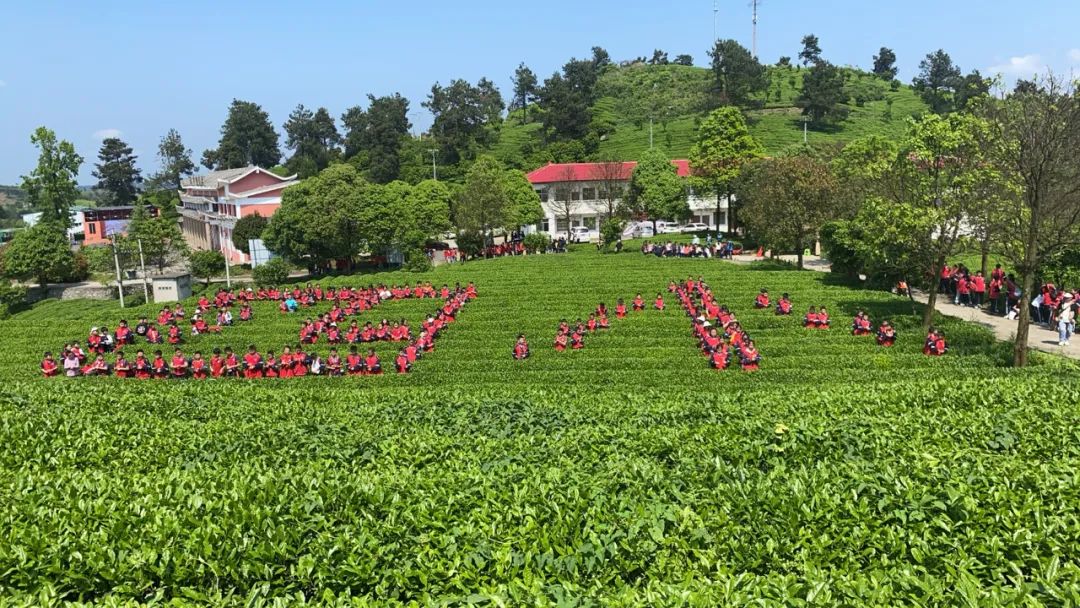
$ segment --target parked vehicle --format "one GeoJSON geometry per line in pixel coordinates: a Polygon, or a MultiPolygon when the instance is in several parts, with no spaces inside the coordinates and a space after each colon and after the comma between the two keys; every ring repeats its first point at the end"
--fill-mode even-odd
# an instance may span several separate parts
{"type": "Polygon", "coordinates": [[[691,233],[704,232],[710,230],[709,226],[703,223],[688,223],[680,228],[680,231],[684,233],[691,233]]]}
{"type": "Polygon", "coordinates": [[[571,243],[587,243],[599,238],[599,233],[584,226],[573,226],[568,231],[558,233],[557,237],[561,236],[571,243]]]}
{"type": "Polygon", "coordinates": [[[678,224],[674,222],[662,221],[658,221],[656,224],[657,234],[673,234],[681,232],[678,224]]]}

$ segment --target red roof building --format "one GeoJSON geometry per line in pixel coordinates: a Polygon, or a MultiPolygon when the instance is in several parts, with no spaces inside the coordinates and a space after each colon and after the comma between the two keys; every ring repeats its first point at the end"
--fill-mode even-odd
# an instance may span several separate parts
{"type": "Polygon", "coordinates": [[[284,177],[259,167],[250,166],[242,168],[215,171],[207,174],[182,179],[180,195],[182,206],[182,229],[186,240],[193,249],[217,250],[235,263],[248,263],[250,258],[232,244],[232,229],[239,218],[257,213],[267,218],[273,215],[280,206],[284,189],[299,182],[296,175],[284,177]]]}
{"type": "MultiPolygon", "coordinates": [[[[608,212],[609,205],[618,206],[637,164],[634,160],[610,163],[550,163],[528,173],[527,178],[539,194],[545,217],[532,229],[557,236],[567,234],[571,227],[583,226],[589,230],[597,230],[608,212]],[[606,195],[609,188],[613,191],[612,197],[606,195]]],[[[713,229],[727,230],[727,201],[721,201],[718,206],[716,195],[698,196],[687,186],[690,222],[701,223],[713,229]]],[[[684,159],[671,160],[681,178],[688,178],[691,173],[689,161],[684,159]]]]}

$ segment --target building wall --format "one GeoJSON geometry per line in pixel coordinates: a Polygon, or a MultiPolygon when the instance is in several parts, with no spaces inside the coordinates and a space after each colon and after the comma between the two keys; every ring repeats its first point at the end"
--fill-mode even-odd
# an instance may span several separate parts
{"type": "Polygon", "coordinates": [[[270,218],[280,206],[280,200],[279,202],[246,205],[240,206],[240,216],[243,217],[256,214],[256,212],[264,218],[270,218]]]}
{"type": "Polygon", "coordinates": [[[261,172],[254,172],[229,185],[229,192],[234,195],[241,194],[248,191],[278,183],[281,183],[281,179],[274,175],[261,172]]]}
{"type": "Polygon", "coordinates": [[[105,233],[105,221],[84,221],[83,227],[84,237],[84,245],[98,245],[111,242],[105,233]]]}

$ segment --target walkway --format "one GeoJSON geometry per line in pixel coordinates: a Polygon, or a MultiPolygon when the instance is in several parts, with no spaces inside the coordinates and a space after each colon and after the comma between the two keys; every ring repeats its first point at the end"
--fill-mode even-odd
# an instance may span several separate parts
{"type": "MultiPolygon", "coordinates": [[[[978,324],[991,330],[1000,341],[1013,342],[1017,327],[1017,322],[1004,319],[1003,317],[992,315],[976,308],[954,305],[950,299],[943,300],[939,297],[936,306],[937,311],[942,314],[978,324]]],[[[1029,330],[1028,344],[1030,348],[1080,360],[1080,337],[1074,336],[1071,346],[1063,347],[1058,345],[1056,326],[1052,329],[1034,323],[1029,330]]],[[[804,269],[828,273],[831,269],[829,262],[817,256],[804,256],[804,269]]],[[[732,262],[746,264],[760,260],[752,254],[735,256],[732,262]]],[[[795,255],[780,255],[778,259],[794,264],[797,260],[795,255]]],[[[925,304],[928,296],[915,290],[914,295],[915,300],[925,304]]]]}

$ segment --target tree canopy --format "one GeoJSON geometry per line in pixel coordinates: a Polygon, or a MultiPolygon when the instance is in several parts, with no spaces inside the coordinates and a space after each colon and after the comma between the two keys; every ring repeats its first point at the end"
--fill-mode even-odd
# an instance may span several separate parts
{"type": "Polygon", "coordinates": [[[691,149],[690,163],[693,174],[691,182],[698,191],[715,193],[717,197],[717,215],[719,215],[722,202],[725,198],[729,200],[730,211],[729,226],[734,229],[734,208],[733,186],[747,163],[764,155],[764,150],[760,143],[751,136],[742,112],[733,107],[724,107],[713,111],[702,123],[698,131],[697,140],[691,149]]]}
{"type": "Polygon", "coordinates": [[[137,158],[131,147],[118,138],[105,138],[97,155],[99,160],[93,173],[94,177],[98,178],[97,188],[107,194],[110,204],[124,206],[131,205],[138,197],[140,185],[143,181],[141,172],[136,165],[137,158]]]}
{"type": "Polygon", "coordinates": [[[639,160],[633,171],[628,189],[627,202],[628,209],[639,217],[651,219],[655,233],[657,219],[681,220],[688,218],[690,214],[685,185],[668,157],[658,147],[645,152],[639,160]]]}
{"type": "Polygon", "coordinates": [[[408,137],[411,125],[408,119],[409,101],[396,92],[392,95],[380,97],[368,95],[368,110],[364,110],[359,106],[350,107],[341,118],[346,129],[345,144],[345,159],[361,158],[359,165],[365,169],[368,180],[378,183],[388,183],[401,177],[401,156],[404,142],[408,137]]]}
{"type": "Polygon", "coordinates": [[[45,287],[48,283],[65,280],[70,274],[74,265],[74,256],[64,228],[54,222],[42,221],[32,227],[17,231],[3,252],[4,270],[6,276],[19,280],[36,280],[41,287],[45,287]]]}
{"type": "Polygon", "coordinates": [[[718,105],[732,105],[745,108],[753,105],[753,98],[766,90],[768,83],[765,67],[744,47],[735,40],[718,40],[710,52],[712,70],[714,81],[714,97],[718,105]]]}
{"type": "Polygon", "coordinates": [[[310,177],[325,168],[338,156],[341,139],[334,121],[326,108],[321,107],[313,112],[300,103],[289,116],[283,126],[286,136],[285,148],[293,150],[292,156],[287,160],[285,165],[290,173],[296,174],[301,178],[310,177]]]}
{"type": "Polygon", "coordinates": [[[266,112],[256,103],[234,99],[230,106],[227,118],[221,129],[221,136],[217,148],[205,150],[202,157],[202,164],[209,169],[221,169],[240,168],[252,165],[271,167],[278,165],[281,160],[278,136],[266,112]]]}
{"type": "Polygon", "coordinates": [[[31,141],[39,150],[38,165],[27,175],[22,176],[22,189],[26,191],[32,208],[43,213],[41,221],[52,223],[65,229],[71,227],[70,210],[78,196],[77,178],[83,158],[76,153],[74,146],[70,142],[63,140],[58,141],[54,132],[44,127],[40,127],[31,135],[31,141]]]}

